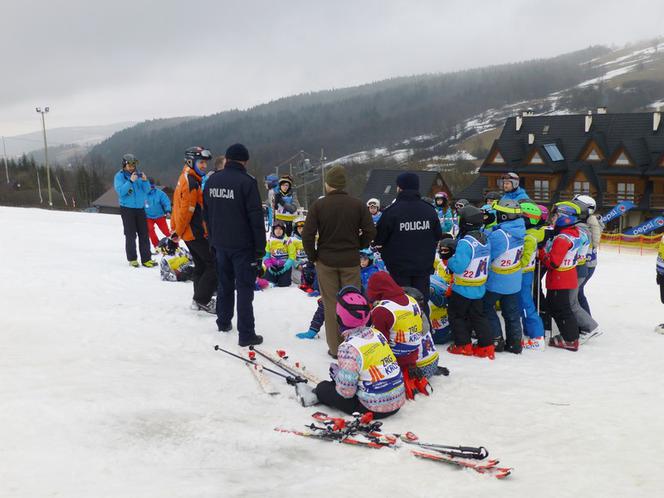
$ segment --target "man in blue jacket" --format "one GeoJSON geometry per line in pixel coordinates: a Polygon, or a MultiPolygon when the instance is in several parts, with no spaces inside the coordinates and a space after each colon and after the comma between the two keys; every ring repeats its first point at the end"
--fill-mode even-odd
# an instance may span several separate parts
{"type": "Polygon", "coordinates": [[[266,239],[262,205],[256,179],[247,173],[246,165],[249,160],[249,152],[243,144],[234,144],[228,148],[225,154],[226,161],[224,169],[217,171],[208,179],[203,193],[204,215],[208,228],[210,243],[216,254],[218,282],[217,310],[217,325],[219,331],[227,332],[231,330],[235,304],[235,293],[237,290],[237,325],[240,347],[261,344],[263,340],[262,336],[256,334],[253,307],[254,287],[258,269],[265,251],[266,239]]]}
{"type": "Polygon", "coordinates": [[[145,207],[149,237],[152,244],[156,249],[159,243],[159,239],[156,234],[155,227],[155,223],[162,233],[166,237],[170,237],[170,230],[166,218],[171,212],[171,202],[167,195],[160,189],[155,186],[154,180],[150,177],[150,189],[147,196],[145,207]]]}
{"type": "Polygon", "coordinates": [[[487,291],[484,297],[484,310],[491,325],[494,336],[495,351],[501,351],[505,350],[516,354],[521,353],[522,326],[520,316],[520,294],[522,282],[522,272],[521,263],[525,234],[525,224],[521,214],[521,209],[518,201],[502,199],[499,203],[494,204],[497,224],[488,236],[491,250],[488,280],[486,286],[487,291]],[[506,333],[506,340],[504,340],[500,323],[495,308],[496,301],[500,301],[502,315],[505,321],[506,333]]]}
{"type": "Polygon", "coordinates": [[[138,160],[131,154],[124,154],[122,161],[123,168],[114,176],[114,187],[118,195],[122,220],[124,229],[126,257],[132,267],[139,267],[136,248],[136,239],[137,235],[142,265],[146,267],[153,267],[157,265],[151,258],[150,243],[148,237],[148,231],[145,210],[145,203],[150,184],[145,174],[137,171],[138,160]]]}
{"type": "Polygon", "coordinates": [[[519,175],[513,172],[509,172],[501,177],[502,187],[504,193],[500,200],[511,200],[518,201],[524,199],[530,199],[525,189],[520,186],[520,180],[519,175]]]}
{"type": "Polygon", "coordinates": [[[379,248],[388,271],[397,284],[403,287],[413,287],[423,293],[426,313],[429,313],[428,304],[430,291],[429,277],[433,272],[437,245],[442,236],[441,225],[435,208],[420,197],[419,186],[419,177],[414,173],[406,172],[399,175],[397,179],[397,196],[395,202],[385,209],[376,226],[377,232],[373,245],[379,248]]]}

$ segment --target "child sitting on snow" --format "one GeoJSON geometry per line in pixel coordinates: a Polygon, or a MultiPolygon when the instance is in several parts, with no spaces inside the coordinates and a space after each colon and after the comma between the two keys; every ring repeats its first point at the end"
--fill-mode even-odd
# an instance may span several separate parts
{"type": "Polygon", "coordinates": [[[266,243],[265,256],[263,259],[263,265],[265,269],[265,279],[279,287],[288,287],[291,283],[291,274],[295,259],[289,256],[288,245],[289,240],[285,233],[285,225],[283,221],[279,220],[275,220],[272,227],[271,235],[266,243]]]}
{"type": "Polygon", "coordinates": [[[389,341],[390,346],[404,375],[404,381],[408,398],[412,399],[414,390],[423,391],[414,385],[415,379],[411,380],[410,371],[415,369],[418,357],[418,352],[422,339],[424,314],[416,300],[408,295],[404,291],[387,272],[376,272],[369,280],[367,288],[367,294],[369,301],[373,304],[371,315],[373,327],[382,332],[389,341]]]}
{"type": "Polygon", "coordinates": [[[369,279],[372,275],[380,270],[375,263],[375,254],[371,249],[367,248],[367,249],[360,250],[360,265],[361,287],[362,292],[366,293],[367,286],[369,279]]]}
{"type": "Polygon", "coordinates": [[[318,384],[315,391],[321,403],[340,410],[348,414],[369,412],[374,412],[374,418],[382,418],[395,414],[405,402],[403,377],[394,355],[382,333],[374,328],[367,326],[370,318],[369,303],[359,289],[350,286],[342,288],[337,297],[336,311],[341,333],[344,339],[338,350],[338,363],[331,364],[330,371],[331,381],[324,381],[318,384]]]}
{"type": "Polygon", "coordinates": [[[304,249],[302,239],[302,233],[305,223],[305,218],[299,218],[295,220],[293,234],[289,239],[288,248],[289,258],[294,259],[294,267],[292,273],[292,282],[300,287],[300,289],[309,294],[314,293],[315,277],[315,267],[312,263],[308,261],[308,257],[304,249]]]}
{"type": "Polygon", "coordinates": [[[157,248],[162,255],[160,263],[160,269],[161,279],[165,281],[186,281],[192,278],[194,270],[194,263],[192,257],[186,249],[180,247],[178,243],[167,237],[163,237],[158,243],[157,248]]]}

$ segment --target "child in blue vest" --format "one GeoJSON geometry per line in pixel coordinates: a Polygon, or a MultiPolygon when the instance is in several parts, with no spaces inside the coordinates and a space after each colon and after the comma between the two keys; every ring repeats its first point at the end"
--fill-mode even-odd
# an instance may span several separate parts
{"type": "Polygon", "coordinates": [[[492,329],[496,351],[507,351],[517,354],[522,352],[522,333],[520,295],[522,284],[522,276],[521,263],[525,234],[525,225],[519,203],[513,200],[503,199],[498,203],[494,204],[497,218],[497,224],[488,236],[491,249],[489,272],[484,299],[484,310],[492,329]],[[505,321],[506,333],[506,341],[503,337],[501,325],[494,306],[500,301],[501,312],[505,321]]]}
{"type": "Polygon", "coordinates": [[[448,299],[448,314],[454,342],[448,349],[450,353],[494,359],[494,348],[492,334],[484,312],[483,301],[488,272],[488,267],[491,249],[485,234],[480,231],[485,214],[475,206],[467,205],[461,209],[459,221],[460,230],[458,239],[444,239],[441,244],[441,258],[447,259],[447,271],[453,275],[452,292],[448,299]],[[471,341],[472,329],[476,333],[478,341],[474,348],[471,341]]]}

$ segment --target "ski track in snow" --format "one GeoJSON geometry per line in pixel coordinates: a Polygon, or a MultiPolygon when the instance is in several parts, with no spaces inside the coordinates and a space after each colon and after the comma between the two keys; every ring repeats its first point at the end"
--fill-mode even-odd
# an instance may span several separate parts
{"type": "MultiPolygon", "coordinates": [[[[5,257],[0,288],[0,368],[0,496],[13,498],[50,496],[67,497],[372,496],[611,496],[657,496],[664,486],[660,463],[664,428],[662,387],[664,337],[651,331],[664,315],[655,283],[654,255],[622,254],[603,248],[598,271],[588,288],[592,308],[605,333],[574,353],[550,349],[542,353],[500,354],[495,361],[453,356],[443,351],[441,364],[451,368],[451,377],[433,379],[434,396],[411,402],[384,424],[388,432],[415,431],[423,440],[451,444],[483,445],[515,473],[504,481],[409,457],[407,452],[375,451],[316,441],[274,432],[273,427],[302,428],[316,408],[300,408],[287,384],[276,398],[262,394],[247,369],[236,360],[212,350],[215,343],[234,349],[238,335],[217,333],[214,317],[190,311],[191,284],[161,282],[157,269],[130,269],[125,262],[120,216],[0,207],[0,243],[5,257]]],[[[325,340],[299,341],[292,335],[307,328],[317,302],[295,288],[256,292],[255,307],[258,332],[266,336],[265,349],[285,348],[320,377],[326,376],[329,362],[325,340]]]]}

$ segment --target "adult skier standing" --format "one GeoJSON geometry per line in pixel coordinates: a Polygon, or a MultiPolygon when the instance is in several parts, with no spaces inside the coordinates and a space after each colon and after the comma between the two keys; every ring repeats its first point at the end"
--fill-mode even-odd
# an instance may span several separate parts
{"type": "Polygon", "coordinates": [[[172,233],[171,238],[177,242],[181,239],[185,242],[194,260],[195,266],[193,279],[194,291],[192,309],[199,310],[214,314],[216,303],[212,296],[217,285],[214,262],[208,241],[207,229],[203,217],[203,202],[201,182],[207,170],[208,161],[213,157],[210,151],[200,146],[195,146],[187,149],[184,156],[185,164],[175,190],[173,198],[173,208],[171,222],[172,233]]]}
{"type": "Polygon", "coordinates": [[[121,217],[124,229],[126,257],[132,267],[138,267],[136,248],[136,240],[137,236],[142,265],[146,267],[156,266],[156,262],[151,259],[151,254],[145,210],[146,197],[149,190],[149,182],[145,174],[137,172],[138,159],[132,154],[125,154],[122,159],[122,169],[115,174],[114,181],[114,187],[119,199],[121,217]]]}

